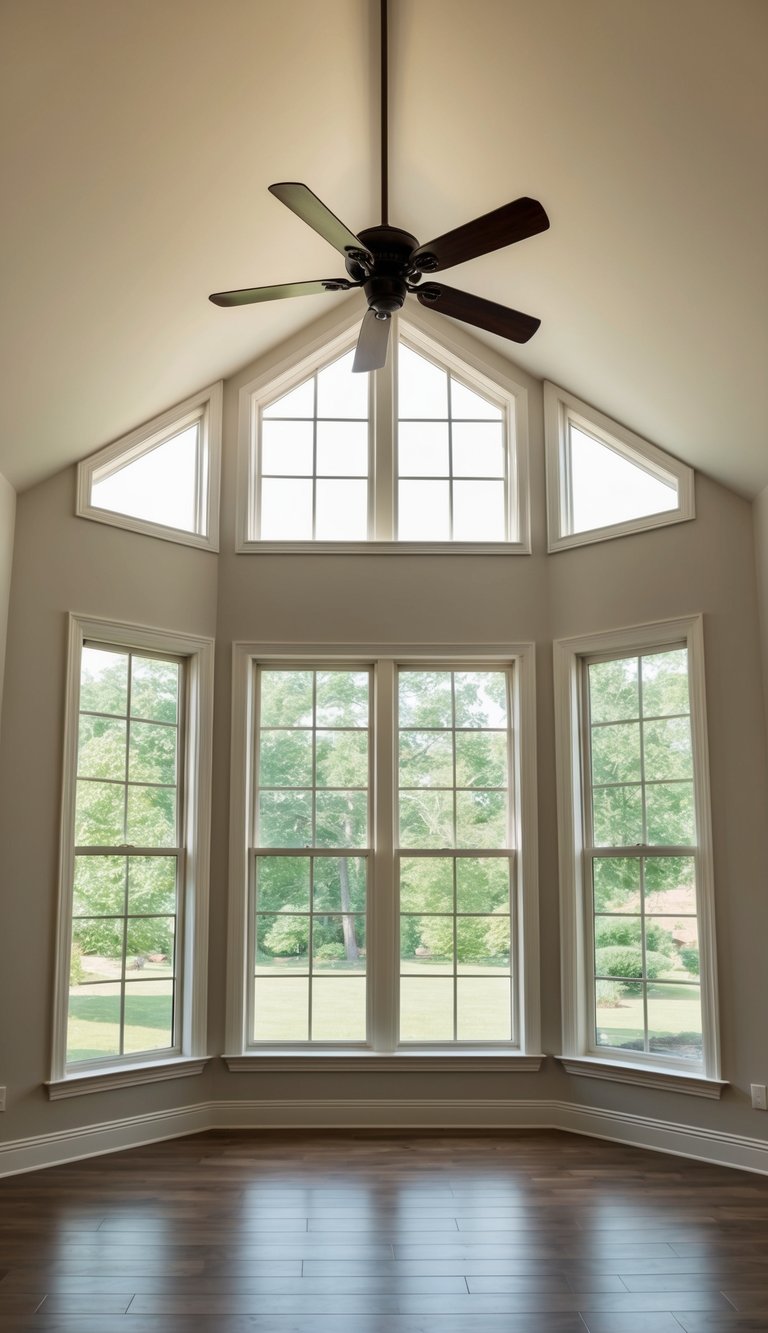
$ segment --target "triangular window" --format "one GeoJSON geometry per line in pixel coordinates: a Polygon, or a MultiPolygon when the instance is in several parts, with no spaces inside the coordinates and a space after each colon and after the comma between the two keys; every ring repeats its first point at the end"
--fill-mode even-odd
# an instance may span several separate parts
{"type": "Polygon", "coordinates": [[[171,540],[216,549],[218,536],[218,479],[221,407],[221,385],[215,385],[92,456],[79,466],[79,515],[171,540]]]}
{"type": "Polygon", "coordinates": [[[553,385],[544,384],[550,550],[606,539],[694,517],[692,469],[553,385]]]}

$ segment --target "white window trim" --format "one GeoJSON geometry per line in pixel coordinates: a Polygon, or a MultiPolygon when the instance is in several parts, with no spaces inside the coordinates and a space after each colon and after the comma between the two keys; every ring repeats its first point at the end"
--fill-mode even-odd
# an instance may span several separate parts
{"type": "Polygon", "coordinates": [[[693,469],[553,383],[545,381],[543,386],[547,490],[548,550],[552,552],[610,539],[692,519],[695,515],[693,469]],[[565,460],[568,446],[567,434],[570,422],[661,480],[675,479],[678,486],[678,505],[671,510],[576,533],[568,532],[567,515],[568,478],[565,460]]]}
{"type": "Polygon", "coordinates": [[[439,332],[418,310],[393,318],[387,367],[371,379],[371,423],[374,455],[378,455],[378,494],[373,468],[371,485],[373,530],[379,529],[382,500],[391,508],[392,500],[384,491],[395,486],[394,467],[396,344],[400,336],[417,351],[453,371],[483,394],[504,402],[507,410],[510,519],[520,535],[515,541],[483,542],[369,540],[356,542],[308,541],[266,541],[250,538],[252,498],[255,488],[259,404],[288,392],[316,370],[354,347],[359,333],[361,311],[347,309],[328,331],[305,343],[302,355],[293,354],[270,361],[258,376],[243,385],[239,393],[236,551],[241,554],[444,554],[455,555],[494,554],[527,555],[531,553],[530,534],[527,389],[491,362],[473,338],[457,338],[448,321],[441,321],[439,332]]]}
{"type": "Polygon", "coordinates": [[[77,516],[181,544],[215,551],[219,550],[219,507],[223,385],[220,381],[200,391],[84,460],[78,465],[76,511],[77,516]],[[200,531],[193,532],[141,519],[96,506],[90,502],[94,472],[113,462],[119,467],[142,455],[154,442],[158,444],[197,420],[201,421],[203,435],[201,445],[207,475],[206,502],[200,505],[198,519],[200,531]]]}
{"type": "MultiPolygon", "coordinates": [[[[542,1065],[540,1024],[535,660],[534,643],[476,645],[350,644],[302,644],[300,654],[295,643],[234,643],[233,648],[232,740],[230,794],[230,871],[225,1062],[231,1070],[323,1068],[361,1070],[368,1068],[411,1070],[462,1067],[533,1071],[542,1065]],[[453,663],[481,661],[516,665],[513,728],[517,748],[516,821],[521,841],[517,857],[517,1022],[519,1046],[406,1047],[393,1051],[374,1051],[367,1047],[344,1049],[343,1045],[275,1048],[266,1045],[256,1050],[248,1047],[246,990],[250,971],[248,952],[248,876],[249,816],[253,804],[252,739],[254,712],[254,664],[272,661],[310,664],[356,661],[453,663]]],[[[395,1002],[397,981],[395,974],[397,911],[392,911],[381,955],[392,954],[388,975],[376,978],[382,1008],[395,1002]]],[[[391,815],[395,796],[393,763],[392,782],[378,793],[385,822],[391,815]]],[[[390,724],[391,702],[377,691],[374,706],[390,724]]],[[[375,870],[372,888],[370,932],[376,930],[375,870]]],[[[380,848],[385,860],[390,849],[380,848]]]]}
{"type": "Polygon", "coordinates": [[[146,627],[70,614],[64,743],[58,915],[56,941],[52,1066],[48,1092],[50,1099],[199,1073],[207,1060],[207,985],[214,640],[146,627]],[[66,1043],[72,920],[72,888],[74,868],[74,832],[81,656],[85,640],[117,647],[171,654],[185,659],[187,682],[186,694],[184,816],[186,855],[186,882],[184,888],[184,924],[178,997],[181,1048],[156,1058],[154,1054],[106,1059],[101,1064],[66,1071],[66,1043]]]}
{"type": "Polygon", "coordinates": [[[554,672],[557,766],[558,830],[560,853],[560,889],[562,1016],[563,1055],[559,1058],[569,1073],[666,1088],[707,1096],[718,1096],[723,1085],[720,1075],[713,860],[704,666],[703,616],[694,616],[554,641],[554,672]],[[597,653],[643,652],[684,643],[687,647],[693,745],[693,772],[697,829],[697,877],[703,1047],[702,1064],[633,1052],[632,1060],[592,1046],[589,1000],[591,977],[585,939],[586,895],[583,872],[584,810],[582,763],[580,684],[583,659],[597,653]]]}

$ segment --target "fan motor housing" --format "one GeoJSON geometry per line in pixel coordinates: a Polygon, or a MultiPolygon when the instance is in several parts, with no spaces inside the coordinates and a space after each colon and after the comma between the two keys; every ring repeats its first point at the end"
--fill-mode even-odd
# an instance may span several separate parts
{"type": "Polygon", "coordinates": [[[398,228],[382,225],[360,231],[359,238],[373,258],[373,267],[367,274],[353,257],[347,260],[347,271],[357,280],[363,279],[363,285],[369,308],[385,318],[398,310],[403,306],[407,292],[407,278],[411,265],[411,256],[418,247],[418,240],[409,233],[398,228]]]}

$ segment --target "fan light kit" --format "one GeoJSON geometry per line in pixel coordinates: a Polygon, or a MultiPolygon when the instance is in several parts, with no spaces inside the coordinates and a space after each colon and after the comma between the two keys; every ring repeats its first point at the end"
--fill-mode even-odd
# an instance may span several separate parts
{"type": "Polygon", "coordinates": [[[208,298],[216,305],[227,307],[363,287],[368,306],[359,335],[353,366],[355,372],[370,372],[385,366],[392,315],[402,307],[408,294],[414,295],[423,306],[519,343],[526,343],[538,329],[541,320],[438,282],[422,281],[423,275],[436,273],[547,230],[550,224],[543,206],[533,198],[521,197],[423,245],[411,233],[389,225],[388,210],[387,0],[381,0],[381,224],[353,234],[304,183],[284,182],[271,185],[268,190],[343,255],[348,276],[216,293],[208,298]]]}

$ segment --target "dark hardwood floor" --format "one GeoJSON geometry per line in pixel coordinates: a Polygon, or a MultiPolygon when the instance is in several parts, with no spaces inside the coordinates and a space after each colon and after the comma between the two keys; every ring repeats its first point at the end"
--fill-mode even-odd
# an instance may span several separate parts
{"type": "Polygon", "coordinates": [[[0,1333],[29,1329],[65,1333],[462,1333],[742,1333],[768,1329],[768,1179],[553,1131],[483,1135],[289,1134],[232,1132],[195,1136],[0,1181],[0,1333]]]}

